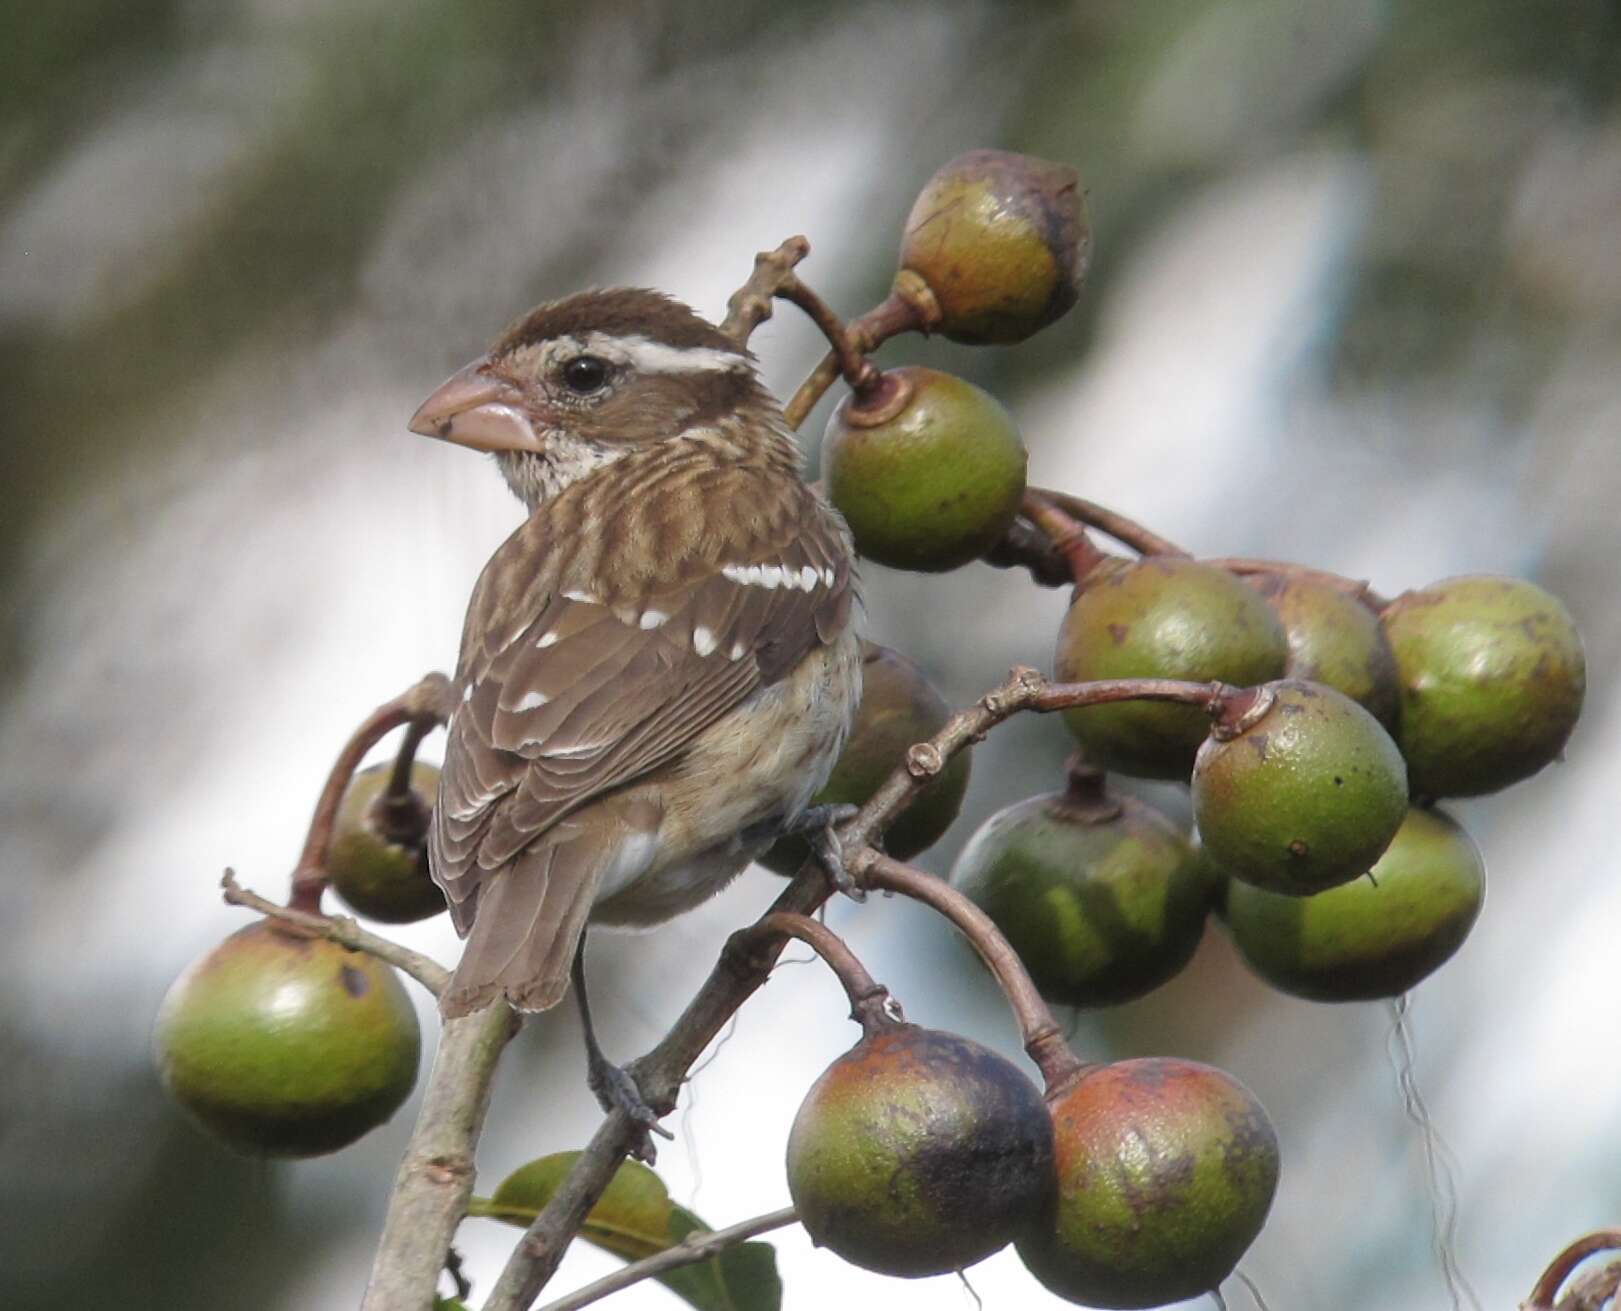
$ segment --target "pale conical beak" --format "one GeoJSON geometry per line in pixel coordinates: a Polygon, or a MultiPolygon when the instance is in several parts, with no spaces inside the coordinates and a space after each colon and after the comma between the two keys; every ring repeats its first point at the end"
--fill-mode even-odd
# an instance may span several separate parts
{"type": "Polygon", "coordinates": [[[408,427],[413,432],[489,452],[542,451],[543,444],[524,410],[522,394],[515,385],[491,373],[488,356],[475,360],[453,374],[426,399],[411,418],[408,427]]]}

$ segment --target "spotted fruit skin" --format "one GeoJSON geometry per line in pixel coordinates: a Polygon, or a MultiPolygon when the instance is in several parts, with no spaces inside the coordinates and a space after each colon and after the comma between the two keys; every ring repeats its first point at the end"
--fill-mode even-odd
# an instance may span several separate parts
{"type": "Polygon", "coordinates": [[[1042,1215],[1052,1196],[1053,1129],[1035,1086],[1005,1059],[972,1041],[939,1031],[901,1024],[868,1037],[833,1063],[813,1086],[796,1116],[787,1147],[788,1190],[812,1240],[855,1265],[892,1276],[921,1277],[966,1268],[1006,1245],[1042,1215]]]}
{"type": "Polygon", "coordinates": [[[1312,577],[1271,573],[1248,576],[1245,580],[1265,597],[1284,627],[1288,650],[1283,676],[1327,685],[1357,701],[1389,729],[1395,726],[1398,710],[1398,679],[1395,659],[1376,613],[1357,597],[1312,577]]]}
{"type": "MultiPolygon", "coordinates": [[[[391,777],[393,764],[379,764],[358,772],[352,779],[340,807],[327,862],[330,884],[339,897],[358,914],[385,923],[413,923],[446,910],[444,895],[429,874],[426,842],[419,836],[409,844],[393,841],[382,831],[375,808],[391,777]]],[[[408,803],[419,812],[421,834],[425,835],[429,810],[437,791],[439,770],[431,764],[415,760],[411,770],[413,800],[408,803]]]]}
{"type": "Polygon", "coordinates": [[[1206,854],[1232,878],[1289,895],[1309,895],[1364,875],[1384,851],[1407,815],[1407,775],[1402,757],[1386,730],[1363,707],[1332,688],[1296,680],[1280,680],[1261,689],[1271,706],[1228,741],[1213,734],[1199,752],[1191,786],[1195,818],[1206,854]]]}
{"type": "Polygon", "coordinates": [[[1090,261],[1091,237],[1078,173],[1067,165],[1004,151],[975,149],[948,162],[923,187],[906,221],[900,258],[901,268],[919,278],[937,302],[941,318],[932,327],[955,341],[972,344],[1019,342],[1059,318],[1075,304],[1090,261]]]}
{"type": "MultiPolygon", "coordinates": [[[[903,763],[909,747],[932,737],[952,715],[951,707],[914,662],[890,648],[863,643],[862,698],[850,735],[824,787],[813,797],[812,804],[864,804],[896,767],[903,763]]],[[[884,834],[885,851],[897,859],[909,860],[935,843],[957,817],[970,780],[971,751],[955,754],[942,771],[916,794],[884,834]]],[[[801,837],[780,838],[759,860],[778,874],[793,875],[810,855],[809,847],[801,837]]]]}
{"type": "Polygon", "coordinates": [[[156,1020],[154,1044],[161,1079],[171,1094],[205,1129],[236,1150],[256,1156],[313,1156],[338,1150],[389,1119],[412,1091],[421,1054],[417,1015],[391,966],[326,940],[297,935],[265,921],[240,930],[188,968],[169,989],[156,1020]]]}
{"type": "Polygon", "coordinates": [[[1586,689],[1585,653],[1573,619],[1558,598],[1524,579],[1463,575],[1400,596],[1385,609],[1381,619],[1398,665],[1400,693],[1399,743],[1407,759],[1414,793],[1426,797],[1476,796],[1498,791],[1539,771],[1559,756],[1578,720],[1586,689]]]}
{"type": "Polygon", "coordinates": [[[944,572],[976,560],[999,541],[1016,516],[1025,486],[1027,453],[1012,417],[992,396],[959,377],[918,365],[888,370],[877,401],[869,407],[854,396],[846,397],[829,419],[822,446],[822,465],[829,498],[845,517],[860,555],[893,568],[926,572],[944,572]]]}
{"type": "MultiPolygon", "coordinates": [[[[1065,682],[1126,678],[1160,678],[1226,682],[1242,688],[1280,677],[1288,650],[1283,627],[1260,594],[1218,567],[1186,559],[1159,557],[1106,568],[1095,573],[1077,593],[1061,626],[1055,662],[1056,676],[1065,682]]],[[[1063,719],[1091,762],[1103,768],[1145,778],[1187,779],[1210,720],[1198,707],[1137,701],[1065,710],[1063,719]]]]}
{"type": "Polygon", "coordinates": [[[1198,945],[1213,897],[1206,869],[1183,832],[1160,812],[1137,800],[1112,794],[1098,805],[1077,805],[1066,792],[1021,801],[994,815],[974,834],[955,862],[950,881],[990,916],[1021,958],[1044,997],[1060,1004],[1089,1007],[1117,1004],[1144,995],[1179,973],[1198,945]]]}
{"type": "Polygon", "coordinates": [[[1414,808],[1368,876],[1307,897],[1284,896],[1234,880],[1228,889],[1226,919],[1234,942],[1247,964],[1270,985],[1297,996],[1324,1002],[1364,1001],[1397,996],[1417,985],[1454,955],[1466,939],[1481,910],[1485,894],[1485,866],[1477,846],[1455,821],[1438,811],[1414,808]]]}
{"type": "Polygon", "coordinates": [[[1020,1259],[1047,1289],[1071,1301],[1102,1308],[1146,1308],[1191,1298],[1215,1289],[1230,1274],[1265,1222],[1276,1188],[1280,1165],[1276,1134],[1263,1108],[1248,1089],[1223,1071],[1195,1062],[1151,1057],[1092,1067],[1048,1102],[1054,1124],[1058,1189],[1056,1207],[1047,1223],[1018,1240],[1020,1259]]]}

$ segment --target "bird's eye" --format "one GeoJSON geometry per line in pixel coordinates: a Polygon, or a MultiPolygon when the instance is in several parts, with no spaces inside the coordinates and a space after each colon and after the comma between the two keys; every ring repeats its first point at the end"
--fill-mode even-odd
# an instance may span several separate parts
{"type": "Polygon", "coordinates": [[[564,384],[571,390],[582,395],[597,391],[606,384],[609,373],[609,364],[601,358],[590,355],[581,355],[570,360],[563,366],[562,377],[564,384]]]}

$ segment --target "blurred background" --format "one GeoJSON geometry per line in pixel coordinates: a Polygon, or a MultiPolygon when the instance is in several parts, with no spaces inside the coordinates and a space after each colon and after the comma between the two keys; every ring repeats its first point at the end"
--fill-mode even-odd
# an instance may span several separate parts
{"type": "MultiPolygon", "coordinates": [[[[925,359],[994,389],[1024,425],[1035,480],[1104,501],[1207,555],[1282,555],[1368,579],[1387,595],[1460,571],[1518,572],[1562,595],[1585,630],[1592,690],[1566,763],[1496,799],[1455,808],[1487,853],[1489,905],[1462,954],[1414,995],[1418,1078],[1456,1158],[1458,1259],[1486,1308],[1516,1306],[1552,1252],[1584,1230],[1621,1221],[1621,988],[1617,988],[1621,430],[1621,7],[1611,1],[1127,0],[816,4],[210,0],[8,4],[0,47],[0,857],[8,927],[0,983],[0,1305],[340,1309],[356,1304],[412,1109],[339,1156],[294,1165],[243,1161],[205,1140],[162,1096],[149,1061],[150,1022],[170,980],[247,917],[218,901],[219,869],[280,896],[325,767],[354,722],[428,668],[450,666],[471,581],[520,511],[482,459],[405,433],[405,419],[433,386],[531,303],[590,284],[655,284],[717,317],[757,251],[800,231],[814,244],[804,277],[850,314],[883,295],[910,198],[940,162],[991,144],[1075,162],[1089,190],[1098,257],[1081,307],[1023,348],[900,342],[882,359],[925,359]]],[[[1294,1002],[1255,982],[1214,927],[1190,970],[1145,1001],[1076,1020],[1076,1044],[1095,1057],[1173,1053],[1222,1064],[1256,1090],[1279,1125],[1285,1172],[1270,1224],[1242,1267],[1279,1311],[1453,1305],[1434,1255],[1422,1141],[1401,1108],[1388,1008],[1294,1002]]],[[[804,1089],[856,1036],[825,970],[785,967],[688,1089],[660,1163],[673,1194],[717,1227],[786,1203],[779,1154],[804,1089]]],[[[946,578],[867,571],[874,635],[919,659],[954,703],[967,703],[1017,662],[1047,664],[1064,597],[977,565],[946,578]]],[[[609,1052],[640,1053],[662,1033],[721,945],[779,886],[757,869],[712,905],[650,936],[596,938],[593,997],[609,1052]]],[[[831,919],[917,1018],[1018,1053],[1002,1002],[940,921],[903,903],[834,906],[831,919]]],[[[504,1062],[479,1160],[484,1190],[526,1158],[580,1144],[595,1123],[571,1012],[529,1025],[504,1062]]],[[[1059,723],[1012,723],[979,749],[966,813],[924,863],[939,871],[993,808],[1057,785],[1068,742],[1059,723]]],[[[958,1281],[885,1282],[776,1234],[788,1305],[973,1306],[958,1281]]],[[[770,381],[785,393],[820,354],[814,332],[787,307],[754,337],[770,381]]],[[[1058,1305],[1004,1252],[968,1274],[989,1307],[1058,1305]]],[[[481,1297],[516,1231],[469,1220],[459,1241],[481,1297]]],[[[559,1292],[616,1264],[589,1249],[570,1255],[559,1292]]],[[[398,935],[446,960],[457,948],[438,921],[398,935]]],[[[677,1306],[645,1284],[612,1305],[677,1306]]],[[[805,426],[812,459],[827,404],[805,426]]]]}

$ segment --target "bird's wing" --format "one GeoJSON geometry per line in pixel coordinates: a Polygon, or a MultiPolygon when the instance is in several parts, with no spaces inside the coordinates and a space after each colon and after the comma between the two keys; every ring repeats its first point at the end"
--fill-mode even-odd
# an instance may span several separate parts
{"type": "Polygon", "coordinates": [[[680,582],[633,594],[579,568],[579,558],[546,548],[539,513],[494,556],[473,598],[459,676],[464,699],[452,719],[431,837],[434,875],[446,892],[458,931],[469,931],[483,883],[580,806],[672,760],[700,733],[757,690],[783,677],[816,645],[834,640],[848,622],[854,586],[842,525],[808,489],[801,488],[786,512],[740,517],[734,528],[701,527],[677,544],[680,582]]]}

